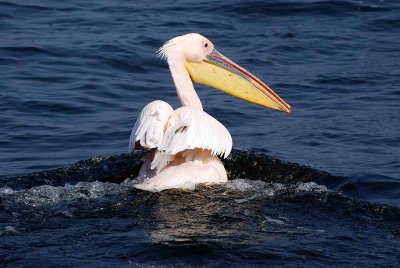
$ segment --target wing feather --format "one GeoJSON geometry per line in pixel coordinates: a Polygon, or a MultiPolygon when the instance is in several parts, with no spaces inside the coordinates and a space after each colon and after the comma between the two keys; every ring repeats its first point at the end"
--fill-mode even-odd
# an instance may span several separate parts
{"type": "Polygon", "coordinates": [[[218,121],[200,109],[192,107],[181,107],[173,112],[169,120],[168,127],[162,140],[159,144],[158,148],[151,166],[152,169],[156,169],[159,173],[169,162],[173,160],[175,155],[186,150],[195,149],[199,149],[210,150],[213,155],[219,155],[226,158],[229,155],[232,148],[232,139],[228,130],[218,121]]]}
{"type": "Polygon", "coordinates": [[[130,135],[129,144],[129,152],[133,151],[135,148],[135,143],[139,142],[142,147],[148,149],[158,148],[159,145],[162,141],[167,124],[169,118],[173,112],[172,107],[167,103],[163,101],[158,100],[150,103],[144,107],[133,128],[130,135]]]}

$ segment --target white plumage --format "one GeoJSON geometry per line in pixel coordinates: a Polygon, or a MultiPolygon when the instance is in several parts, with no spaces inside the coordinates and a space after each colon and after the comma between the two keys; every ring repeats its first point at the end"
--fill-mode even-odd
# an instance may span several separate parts
{"type": "Polygon", "coordinates": [[[266,85],[257,78],[215,50],[213,44],[206,38],[198,34],[188,34],[174,38],[166,43],[158,52],[160,57],[167,60],[175,86],[178,97],[183,107],[173,110],[171,106],[165,102],[160,100],[154,101],[145,106],[137,120],[132,130],[129,141],[129,151],[136,149],[149,151],[137,178],[138,182],[134,187],[154,191],[159,191],[170,188],[192,188],[199,183],[223,183],[227,181],[227,173],[219,157],[226,157],[230,154],[232,147],[232,138],[227,129],[219,122],[204,111],[202,104],[195,90],[191,79],[203,84],[211,86],[254,103],[290,112],[290,106],[281,99],[266,85]]]}
{"type": "Polygon", "coordinates": [[[143,109],[132,131],[129,142],[129,150],[133,151],[136,142],[139,142],[143,149],[156,149],[153,161],[151,163],[151,169],[158,173],[164,169],[178,154],[188,150],[196,149],[209,150],[212,155],[218,155],[225,158],[229,155],[232,148],[232,139],[228,130],[218,121],[200,109],[193,107],[182,107],[173,111],[170,105],[165,102],[157,100],[150,103],[143,109]]]}
{"type": "Polygon", "coordinates": [[[143,148],[148,149],[158,148],[158,147],[162,141],[168,120],[173,111],[172,107],[166,102],[157,100],[152,102],[145,106],[135,124],[132,130],[129,141],[129,150],[130,152],[134,150],[136,141],[138,141],[143,148]]]}
{"type": "Polygon", "coordinates": [[[185,67],[186,60],[197,61],[201,60],[213,50],[213,44],[199,34],[190,34],[172,39],[159,50],[160,57],[167,59],[174,82],[178,96],[183,106],[174,111],[170,105],[160,100],[154,101],[145,106],[133,127],[129,141],[129,152],[136,148],[149,151],[149,154],[145,160],[137,179],[139,183],[134,187],[154,191],[159,191],[169,188],[190,188],[199,183],[222,183],[227,181],[226,172],[218,156],[227,157],[232,149],[232,138],[227,129],[219,122],[204,111],[200,100],[195,91],[188,72],[185,67]],[[203,47],[204,41],[208,44],[203,47]]]}
{"type": "Polygon", "coordinates": [[[158,149],[158,150],[168,154],[174,155],[184,150],[197,148],[210,150],[213,155],[228,156],[232,148],[232,139],[228,130],[218,121],[200,109],[191,107],[181,107],[174,111],[170,117],[167,130],[158,149]]]}

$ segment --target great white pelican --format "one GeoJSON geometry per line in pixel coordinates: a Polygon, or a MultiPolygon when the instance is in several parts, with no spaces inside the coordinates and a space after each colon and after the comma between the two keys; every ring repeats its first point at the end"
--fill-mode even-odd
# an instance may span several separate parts
{"type": "Polygon", "coordinates": [[[230,154],[232,147],[232,138],[228,130],[217,120],[205,112],[201,102],[194,88],[192,81],[212,87],[234,96],[256,104],[290,113],[291,107],[270,88],[259,79],[217,51],[208,39],[199,34],[191,33],[173,38],[164,44],[159,50],[159,55],[167,61],[176,89],[177,94],[182,106],[175,110],[166,102],[159,100],[153,101],[144,107],[132,130],[129,142],[129,152],[138,149],[149,151],[137,178],[136,188],[152,191],[159,191],[171,188],[193,188],[196,184],[203,183],[208,184],[223,183],[227,181],[227,173],[219,157],[226,157],[230,154]]]}

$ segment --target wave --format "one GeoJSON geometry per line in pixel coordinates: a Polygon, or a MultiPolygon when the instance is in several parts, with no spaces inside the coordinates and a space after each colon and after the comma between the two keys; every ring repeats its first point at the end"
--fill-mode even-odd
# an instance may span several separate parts
{"type": "MultiPolygon", "coordinates": [[[[1,178],[0,183],[0,196],[9,198],[13,195],[12,202],[27,204],[31,202],[35,205],[55,203],[72,199],[94,199],[106,195],[129,194],[130,191],[135,191],[132,186],[141,166],[145,153],[137,152],[133,154],[125,154],[108,157],[97,157],[81,161],[71,166],[34,173],[24,176],[1,178]]],[[[328,189],[338,187],[348,193],[353,192],[349,188],[352,180],[339,176],[335,176],[327,172],[319,171],[307,166],[290,163],[270,157],[264,154],[234,149],[230,157],[224,160],[230,182],[215,191],[228,191],[232,190],[249,193],[253,192],[252,197],[257,196],[272,197],[280,199],[297,198],[307,193],[317,198],[328,195],[342,203],[347,203],[362,207],[368,210],[377,211],[384,213],[400,215],[400,208],[361,201],[347,197],[328,189]]]]}
{"type": "Polygon", "coordinates": [[[393,252],[398,252],[400,208],[357,200],[336,193],[321,184],[341,178],[309,167],[286,162],[263,155],[246,151],[234,150],[231,157],[225,160],[230,179],[225,185],[199,186],[190,191],[173,189],[155,193],[138,190],[132,187],[145,154],[139,153],[84,160],[70,166],[36,173],[25,176],[0,179],[0,239],[6,239],[2,247],[0,263],[15,266],[37,262],[37,255],[48,264],[51,257],[78,265],[82,262],[96,264],[98,257],[107,252],[107,258],[114,263],[134,263],[143,265],[178,264],[261,264],[267,262],[271,264],[336,264],[339,258],[344,266],[356,263],[363,265],[396,263],[393,252]],[[40,255],[43,248],[66,249],[70,254],[81,257],[71,260],[60,253],[65,250],[52,251],[51,255],[40,255]],[[24,250],[27,246],[31,249],[28,256],[24,250]],[[376,259],[376,255],[389,257],[376,259]],[[8,237],[19,238],[7,241],[8,237]]]}

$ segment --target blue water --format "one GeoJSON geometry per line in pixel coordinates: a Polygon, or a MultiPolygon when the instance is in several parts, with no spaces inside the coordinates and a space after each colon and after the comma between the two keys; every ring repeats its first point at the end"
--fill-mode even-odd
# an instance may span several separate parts
{"type": "MultiPolygon", "coordinates": [[[[1,220],[0,234],[21,239],[20,251],[8,247],[8,265],[32,265],[24,250],[41,246],[44,260],[65,246],[43,246],[41,238],[50,236],[49,231],[55,225],[82,226],[77,233],[85,233],[91,225],[85,225],[86,215],[92,207],[81,204],[76,215],[67,208],[67,220],[57,218],[56,208],[50,208],[49,221],[55,220],[41,233],[30,225],[40,214],[48,212],[49,208],[27,215],[22,213],[28,203],[35,207],[44,205],[37,200],[31,204],[25,198],[45,187],[46,194],[54,204],[53,180],[47,179],[31,185],[22,179],[10,186],[11,177],[68,165],[92,157],[118,155],[127,151],[127,141],[134,122],[143,106],[152,100],[163,99],[175,107],[179,106],[166,63],[155,58],[155,51],[168,39],[181,34],[197,32],[209,38],[220,52],[258,76],[292,106],[293,111],[290,115],[252,105],[205,86],[196,86],[206,111],[223,123],[233,135],[234,147],[264,153],[284,161],[306,165],[334,175],[336,179],[317,181],[334,192],[370,202],[400,206],[400,2],[396,0],[332,1],[293,0],[259,1],[176,1],[169,3],[154,1],[76,1],[0,1],[0,182],[7,202],[21,201],[24,205],[13,209],[7,207],[1,220]],[[38,241],[36,245],[28,244],[33,237],[38,241]]],[[[276,264],[286,264],[285,260],[324,264],[343,258],[360,265],[373,264],[361,255],[360,262],[350,259],[354,255],[316,258],[323,241],[303,257],[300,248],[276,258],[259,253],[260,248],[253,245],[241,257],[227,258],[226,262],[198,262],[193,265],[239,263],[238,259],[251,264],[253,259],[273,258],[276,264]]],[[[118,261],[84,256],[85,246],[83,241],[79,248],[67,250],[71,256],[82,251],[81,262],[76,260],[71,265],[123,265],[118,261]]],[[[377,262],[386,260],[392,265],[400,260],[394,247],[382,253],[373,252],[377,262]]],[[[151,208],[133,209],[144,220],[132,223],[152,231],[152,217],[140,214],[151,208]]],[[[211,248],[203,248],[210,240],[197,244],[191,239],[196,250],[209,253],[217,260],[223,258],[211,248]]],[[[398,239],[398,234],[385,230],[386,239],[376,244],[388,245],[398,239]]],[[[118,225],[119,211],[115,219],[97,215],[95,219],[107,225],[118,225]]],[[[243,216],[241,221],[250,234],[260,226],[243,216]]],[[[111,198],[99,205],[112,210],[115,199],[111,198]]],[[[56,175],[58,186],[71,182],[60,174],[56,175]]],[[[343,234],[360,243],[356,230],[343,234]]],[[[137,199],[126,197],[136,205],[148,200],[143,196],[137,199]]],[[[159,264],[169,257],[161,256],[158,262],[146,262],[146,257],[138,263],[159,264]]],[[[248,212],[255,217],[261,217],[265,211],[258,209],[248,212]]],[[[157,238],[155,243],[157,250],[166,250],[157,238]]],[[[273,215],[286,212],[273,205],[273,215]]],[[[309,207],[314,203],[302,200],[305,204],[296,208],[309,207]]],[[[192,263],[186,259],[177,259],[175,263],[192,263]]],[[[132,260],[133,256],[125,252],[122,258],[132,260]]],[[[381,224],[373,221],[371,232],[381,224]]],[[[66,202],[71,199],[59,198],[57,202],[66,202]]],[[[289,234],[288,247],[294,243],[289,234]]],[[[86,183],[82,178],[72,183],[86,183]]],[[[282,209],[294,206],[283,203],[282,209]]],[[[193,224],[199,219],[189,216],[193,224]]],[[[333,214],[339,220],[346,216],[333,214]]],[[[193,231],[206,226],[188,228],[193,231]]],[[[311,221],[313,215],[303,216],[311,221]]],[[[118,185],[124,180],[112,181],[118,185]]],[[[222,225],[215,230],[224,231],[222,225]]],[[[143,244],[131,245],[140,248],[143,244]]],[[[239,235],[231,239],[240,240],[239,235]]],[[[92,185],[87,190],[92,193],[92,185]]]]}

